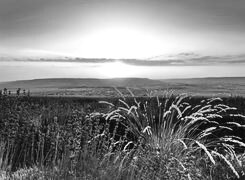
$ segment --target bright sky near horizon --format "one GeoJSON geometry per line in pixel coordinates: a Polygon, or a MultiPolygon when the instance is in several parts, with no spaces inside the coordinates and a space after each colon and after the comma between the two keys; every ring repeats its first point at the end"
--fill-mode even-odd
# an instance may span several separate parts
{"type": "Polygon", "coordinates": [[[0,0],[0,81],[52,77],[125,77],[132,76],[137,77],[160,78],[198,77],[217,76],[245,76],[242,69],[245,65],[245,0],[239,0],[120,0],[12,0],[0,0]],[[77,62],[69,62],[69,58],[62,59],[64,57],[123,59],[143,59],[148,62],[137,61],[93,62],[89,63],[77,62]],[[61,58],[62,62],[58,61],[46,61],[53,58],[61,58]],[[32,61],[36,58],[45,60],[32,61]],[[159,63],[155,61],[164,61],[159,63]]]}

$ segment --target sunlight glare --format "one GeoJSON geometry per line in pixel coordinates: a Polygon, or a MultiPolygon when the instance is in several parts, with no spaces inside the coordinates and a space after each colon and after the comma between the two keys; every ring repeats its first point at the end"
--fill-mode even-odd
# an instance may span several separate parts
{"type": "Polygon", "coordinates": [[[74,47],[75,50],[78,46],[83,57],[94,58],[113,58],[117,59],[124,58],[148,58],[148,57],[163,51],[166,47],[161,43],[157,37],[150,33],[145,32],[142,30],[138,30],[133,28],[121,27],[113,27],[109,28],[100,29],[90,33],[79,40],[78,45],[77,43],[74,47]]]}
{"type": "Polygon", "coordinates": [[[135,75],[135,67],[131,66],[121,62],[113,62],[111,63],[105,63],[98,67],[97,72],[99,76],[107,78],[111,78],[128,77],[134,77],[135,75]]]}

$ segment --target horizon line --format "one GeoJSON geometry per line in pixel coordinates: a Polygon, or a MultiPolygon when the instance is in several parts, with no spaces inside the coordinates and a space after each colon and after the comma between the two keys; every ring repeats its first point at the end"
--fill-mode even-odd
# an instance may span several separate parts
{"type": "Polygon", "coordinates": [[[196,79],[214,79],[231,78],[245,78],[245,76],[206,76],[204,77],[197,77],[181,78],[152,78],[136,77],[123,77],[107,78],[75,78],[51,78],[53,77],[48,78],[44,78],[28,79],[15,80],[9,81],[0,81],[0,83],[19,82],[17,81],[27,81],[44,80],[54,80],[71,79],[83,80],[86,79],[91,80],[93,79],[98,80],[102,80],[125,79],[139,79],[156,80],[179,80],[196,79]]]}

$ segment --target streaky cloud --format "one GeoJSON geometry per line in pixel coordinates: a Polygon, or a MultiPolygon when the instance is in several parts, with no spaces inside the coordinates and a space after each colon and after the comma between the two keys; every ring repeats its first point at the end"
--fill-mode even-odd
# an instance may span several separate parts
{"type": "Polygon", "coordinates": [[[123,62],[122,63],[134,66],[193,66],[214,65],[237,64],[241,64],[245,63],[245,54],[234,55],[216,56],[202,56],[197,54],[191,53],[180,53],[180,54],[162,57],[160,56],[156,56],[151,58],[145,59],[122,59],[92,58],[73,58],[69,57],[47,58],[18,58],[4,57],[0,57],[0,62],[55,62],[60,63],[58,62],[65,63],[89,63],[93,64],[104,63],[123,62]]]}

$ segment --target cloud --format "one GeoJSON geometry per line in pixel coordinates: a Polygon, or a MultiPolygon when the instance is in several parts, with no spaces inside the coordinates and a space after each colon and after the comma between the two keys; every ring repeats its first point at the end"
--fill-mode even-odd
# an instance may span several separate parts
{"type": "Polygon", "coordinates": [[[69,57],[37,58],[13,58],[4,56],[0,57],[0,62],[55,62],[60,63],[58,62],[67,63],[88,63],[93,64],[106,63],[121,62],[129,65],[138,66],[197,66],[218,65],[241,64],[245,63],[245,54],[236,55],[214,56],[203,56],[193,53],[181,53],[176,55],[162,56],[158,56],[149,58],[144,60],[142,59],[111,59],[101,58],[97,59],[87,58],[75,58],[69,57]]]}

